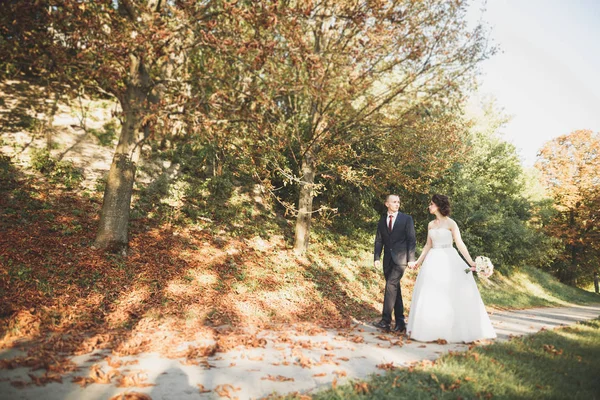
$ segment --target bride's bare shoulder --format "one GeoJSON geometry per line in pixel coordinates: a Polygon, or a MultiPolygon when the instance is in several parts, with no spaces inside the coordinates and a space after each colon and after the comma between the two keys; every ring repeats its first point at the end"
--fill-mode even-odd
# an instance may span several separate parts
{"type": "Polygon", "coordinates": [[[448,217],[448,222],[450,226],[450,227],[453,231],[453,229],[458,229],[458,225],[457,224],[453,219],[449,218],[448,217]]]}

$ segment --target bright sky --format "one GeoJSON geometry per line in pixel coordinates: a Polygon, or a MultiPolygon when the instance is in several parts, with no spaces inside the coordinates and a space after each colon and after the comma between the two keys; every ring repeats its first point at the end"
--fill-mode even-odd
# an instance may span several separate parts
{"type": "MultiPolygon", "coordinates": [[[[600,0],[488,0],[487,9],[483,16],[484,23],[490,27],[492,40],[501,49],[496,55],[482,64],[481,93],[495,96],[498,104],[512,119],[503,130],[504,138],[516,146],[524,164],[528,166],[533,165],[537,153],[546,141],[578,129],[590,129],[595,132],[600,132],[600,0]]],[[[482,0],[475,0],[474,10],[480,9],[482,0]]]]}

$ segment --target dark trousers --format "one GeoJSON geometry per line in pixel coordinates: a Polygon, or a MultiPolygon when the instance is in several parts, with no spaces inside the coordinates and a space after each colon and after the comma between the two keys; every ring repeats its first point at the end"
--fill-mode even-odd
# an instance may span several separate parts
{"type": "Polygon", "coordinates": [[[386,281],[382,317],[383,322],[390,324],[392,319],[392,311],[394,312],[396,323],[399,321],[404,321],[404,309],[400,284],[400,280],[402,277],[406,268],[406,265],[402,266],[391,263],[384,270],[384,276],[386,281]]]}

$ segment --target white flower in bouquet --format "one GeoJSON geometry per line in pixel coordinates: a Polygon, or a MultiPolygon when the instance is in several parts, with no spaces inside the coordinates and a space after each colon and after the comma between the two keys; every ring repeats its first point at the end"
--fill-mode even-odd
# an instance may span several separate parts
{"type": "MultiPolygon", "coordinates": [[[[475,272],[480,276],[486,278],[490,277],[492,275],[494,268],[492,263],[488,257],[482,256],[478,256],[475,260],[475,272]]],[[[468,268],[464,271],[467,273],[471,271],[471,268],[468,268]]]]}

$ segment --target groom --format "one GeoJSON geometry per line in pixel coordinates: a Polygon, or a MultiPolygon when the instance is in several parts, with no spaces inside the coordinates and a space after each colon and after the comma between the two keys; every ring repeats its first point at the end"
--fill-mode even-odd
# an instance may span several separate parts
{"type": "Polygon", "coordinates": [[[383,271],[386,282],[382,318],[379,322],[374,324],[377,328],[389,330],[392,318],[392,310],[394,311],[396,323],[393,331],[400,333],[406,330],[402,297],[400,285],[400,280],[409,262],[415,262],[415,255],[416,239],[413,219],[408,215],[399,212],[400,200],[399,195],[391,194],[386,197],[385,205],[387,209],[387,213],[383,215],[378,224],[374,246],[374,267],[379,269],[381,254],[383,250],[383,271]]]}

